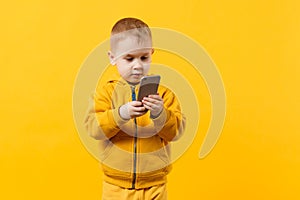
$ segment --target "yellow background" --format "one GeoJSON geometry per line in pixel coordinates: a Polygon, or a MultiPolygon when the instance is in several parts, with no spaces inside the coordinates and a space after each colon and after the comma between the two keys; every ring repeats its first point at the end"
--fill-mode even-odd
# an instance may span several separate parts
{"type": "Polygon", "coordinates": [[[170,175],[168,187],[170,199],[300,199],[300,137],[299,132],[300,96],[299,89],[300,61],[299,57],[300,47],[300,2],[295,0],[237,1],[195,1],[133,1],[51,1],[8,1],[2,4],[0,9],[1,31],[0,90],[1,94],[0,143],[0,170],[1,176],[0,199],[100,199],[102,175],[97,161],[86,151],[79,138],[74,124],[72,110],[72,91],[76,76],[81,64],[87,56],[99,43],[107,38],[112,25],[120,18],[128,16],[140,17],[151,26],[170,28],[181,32],[193,38],[203,46],[214,60],[222,76],[227,94],[227,113],[224,128],[219,141],[209,156],[202,160],[198,160],[198,153],[204,137],[199,133],[189,150],[174,164],[174,169],[170,175]]]}

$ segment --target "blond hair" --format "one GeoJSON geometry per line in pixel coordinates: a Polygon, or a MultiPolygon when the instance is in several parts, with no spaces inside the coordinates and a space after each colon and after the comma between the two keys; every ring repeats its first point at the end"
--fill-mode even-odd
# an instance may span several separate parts
{"type": "Polygon", "coordinates": [[[120,40],[130,36],[134,36],[136,37],[138,42],[142,42],[147,40],[152,42],[152,38],[151,31],[149,27],[146,23],[139,19],[135,18],[123,18],[116,22],[111,31],[111,37],[110,41],[111,45],[112,52],[115,46],[120,40]]]}

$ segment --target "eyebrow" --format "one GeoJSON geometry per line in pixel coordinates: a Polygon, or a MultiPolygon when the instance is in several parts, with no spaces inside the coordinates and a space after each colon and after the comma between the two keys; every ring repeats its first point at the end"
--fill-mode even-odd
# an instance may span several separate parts
{"type": "MultiPolygon", "coordinates": [[[[127,54],[123,57],[135,57],[137,55],[131,54],[127,54]]],[[[140,54],[143,56],[148,55],[149,55],[148,51],[147,53],[140,54]]]]}

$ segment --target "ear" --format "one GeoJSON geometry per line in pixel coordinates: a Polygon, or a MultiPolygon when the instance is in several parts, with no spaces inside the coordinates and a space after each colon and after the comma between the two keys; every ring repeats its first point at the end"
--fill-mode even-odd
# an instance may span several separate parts
{"type": "Polygon", "coordinates": [[[110,51],[108,51],[108,56],[111,64],[113,65],[117,64],[115,62],[115,58],[112,52],[110,51]]]}
{"type": "Polygon", "coordinates": [[[152,48],[151,51],[151,56],[154,52],[154,48],[152,48]]]}

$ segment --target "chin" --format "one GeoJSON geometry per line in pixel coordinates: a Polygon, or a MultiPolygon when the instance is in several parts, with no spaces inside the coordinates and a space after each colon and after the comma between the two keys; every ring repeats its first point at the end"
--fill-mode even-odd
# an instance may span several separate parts
{"type": "Polygon", "coordinates": [[[140,79],[132,79],[127,82],[134,84],[138,84],[140,81],[140,79]]]}

